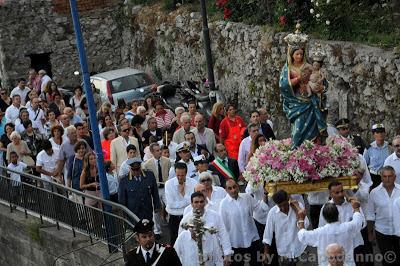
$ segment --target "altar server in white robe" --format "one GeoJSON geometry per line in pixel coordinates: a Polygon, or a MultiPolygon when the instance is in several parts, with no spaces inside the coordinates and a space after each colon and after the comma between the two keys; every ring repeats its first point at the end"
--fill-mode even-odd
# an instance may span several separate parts
{"type": "MultiPolygon", "coordinates": [[[[218,213],[212,210],[205,208],[206,200],[204,195],[200,192],[194,192],[191,196],[191,204],[194,210],[198,211],[202,214],[201,218],[203,219],[205,227],[210,228],[212,227],[218,230],[214,235],[207,232],[203,235],[203,256],[206,266],[221,266],[229,260],[229,256],[233,253],[228,234],[222,221],[218,213]]],[[[190,223],[194,216],[193,211],[184,216],[180,224],[179,234],[174,246],[175,249],[183,265],[188,266],[198,266],[199,262],[198,247],[191,229],[183,229],[181,224],[190,223]]]]}

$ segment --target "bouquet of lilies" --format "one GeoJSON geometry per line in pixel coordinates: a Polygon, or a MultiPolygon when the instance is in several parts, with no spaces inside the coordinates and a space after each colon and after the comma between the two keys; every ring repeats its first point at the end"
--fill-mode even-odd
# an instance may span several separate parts
{"type": "Polygon", "coordinates": [[[243,175],[246,181],[250,183],[253,187],[258,187],[266,182],[293,181],[299,183],[324,179],[330,177],[335,177],[355,175],[358,172],[363,172],[362,166],[357,149],[346,139],[339,136],[330,136],[327,140],[327,144],[322,146],[311,141],[305,141],[297,149],[291,150],[291,139],[277,140],[268,141],[264,146],[259,147],[250,160],[243,175]]]}

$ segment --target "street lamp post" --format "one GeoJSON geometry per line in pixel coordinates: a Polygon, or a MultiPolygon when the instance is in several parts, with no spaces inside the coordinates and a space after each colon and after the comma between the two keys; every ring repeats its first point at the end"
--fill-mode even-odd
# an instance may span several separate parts
{"type": "Polygon", "coordinates": [[[201,4],[201,9],[203,28],[203,32],[204,46],[207,65],[208,79],[209,86],[210,92],[210,97],[212,102],[215,102],[216,96],[215,80],[214,78],[213,63],[211,51],[210,37],[209,32],[207,16],[206,4],[205,0],[200,0],[201,4]]]}
{"type": "MultiPolygon", "coordinates": [[[[83,79],[84,87],[85,92],[88,105],[90,122],[96,156],[96,160],[99,174],[101,192],[104,199],[109,199],[109,194],[108,183],[103,163],[103,154],[99,135],[99,131],[96,114],[96,109],[94,101],[93,94],[90,84],[90,78],[88,70],[86,54],[82,36],[78,12],[77,7],[76,0],[70,0],[71,13],[76,37],[76,42],[83,79]]],[[[109,205],[103,206],[106,210],[112,210],[109,205]]]]}

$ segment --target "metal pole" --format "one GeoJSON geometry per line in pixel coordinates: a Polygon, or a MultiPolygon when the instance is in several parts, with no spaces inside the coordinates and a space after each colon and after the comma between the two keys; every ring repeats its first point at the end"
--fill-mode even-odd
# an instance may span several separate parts
{"type": "MultiPolygon", "coordinates": [[[[212,58],[210,40],[208,24],[207,15],[206,5],[205,0],[200,0],[201,4],[201,10],[203,26],[203,30],[204,46],[207,65],[208,79],[210,91],[214,91],[216,90],[215,85],[214,73],[213,68],[213,62],[212,58]]],[[[210,95],[211,97],[211,92],[210,95]]]]}
{"type": "MultiPolygon", "coordinates": [[[[103,198],[107,200],[109,199],[109,193],[108,182],[106,177],[105,170],[103,163],[103,154],[99,135],[99,131],[97,123],[96,112],[96,108],[94,102],[93,93],[90,84],[90,78],[88,70],[86,54],[82,36],[80,24],[78,11],[77,9],[76,0],[69,0],[71,9],[71,13],[76,37],[76,42],[83,79],[85,92],[89,111],[90,124],[91,126],[97,164],[100,181],[100,185],[103,198]]],[[[106,205],[104,207],[106,211],[111,210],[111,206],[106,205]]]]}

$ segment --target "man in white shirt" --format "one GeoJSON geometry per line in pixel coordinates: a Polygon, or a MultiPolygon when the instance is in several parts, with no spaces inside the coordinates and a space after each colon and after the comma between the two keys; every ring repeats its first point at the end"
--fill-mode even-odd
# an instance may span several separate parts
{"type": "Polygon", "coordinates": [[[215,135],[212,129],[208,128],[205,127],[205,120],[204,115],[198,113],[195,117],[194,121],[196,127],[191,131],[194,133],[196,140],[197,145],[202,145],[206,146],[208,151],[212,153],[214,152],[216,141],[215,135]]]}
{"type": "Polygon", "coordinates": [[[40,86],[41,92],[45,91],[47,84],[50,80],[51,81],[53,80],[47,75],[46,71],[42,69],[43,70],[39,70],[38,75],[39,73],[41,88],[40,86]]]}
{"type": "Polygon", "coordinates": [[[234,180],[230,179],[226,183],[227,196],[220,202],[220,215],[229,234],[232,248],[233,248],[234,252],[233,260],[231,265],[243,265],[244,262],[248,262],[252,265],[257,265],[257,252],[259,249],[259,237],[255,223],[252,216],[255,209],[260,208],[262,204],[266,204],[266,200],[258,201],[258,202],[250,195],[246,193],[239,193],[239,187],[234,180]]]}
{"type": "Polygon", "coordinates": [[[394,234],[398,237],[400,237],[400,198],[398,198],[394,201],[393,206],[393,220],[394,230],[395,228],[394,234]]]}
{"type": "MultiPolygon", "coordinates": [[[[272,198],[275,204],[268,213],[262,242],[265,244],[264,254],[265,258],[269,258],[270,254],[269,250],[272,243],[273,236],[275,233],[275,238],[278,256],[281,265],[296,265],[298,259],[304,252],[307,246],[306,244],[300,242],[297,235],[299,230],[296,224],[297,222],[296,218],[297,208],[303,209],[305,207],[299,202],[296,203],[290,199],[286,191],[280,190],[273,194],[272,198]]],[[[309,222],[306,217],[303,222],[307,228],[309,222]]]]}
{"type": "Polygon", "coordinates": [[[392,145],[394,152],[386,158],[384,162],[384,166],[389,165],[393,167],[396,173],[396,178],[395,182],[398,184],[400,184],[400,135],[398,135],[393,138],[392,145]]]}
{"type": "Polygon", "coordinates": [[[12,97],[12,104],[7,108],[5,112],[5,116],[7,123],[11,123],[10,122],[15,124],[15,122],[19,116],[19,111],[22,106],[21,105],[21,96],[17,94],[13,96],[12,97]]]}
{"type": "Polygon", "coordinates": [[[183,216],[184,211],[185,207],[190,204],[190,195],[194,192],[194,187],[197,182],[191,178],[187,178],[187,165],[181,162],[175,163],[175,170],[176,176],[168,180],[165,184],[165,198],[166,210],[169,215],[169,220],[168,222],[170,230],[171,241],[169,242],[173,245],[178,235],[179,224],[183,216]]]}
{"type": "Polygon", "coordinates": [[[11,91],[10,96],[12,99],[14,95],[19,95],[21,98],[21,104],[24,105],[25,105],[25,100],[28,94],[31,90],[27,87],[26,86],[26,81],[24,78],[20,78],[18,81],[18,85],[11,91]]]}
{"type": "Polygon", "coordinates": [[[370,192],[366,214],[366,217],[368,229],[368,237],[371,242],[376,239],[379,248],[383,256],[389,252],[393,252],[393,254],[397,254],[397,259],[391,264],[387,261],[383,261],[383,265],[399,265],[399,261],[400,257],[399,252],[400,251],[399,240],[395,233],[396,228],[394,227],[393,220],[393,209],[394,201],[400,197],[400,184],[395,183],[396,173],[393,167],[389,166],[385,166],[380,169],[381,180],[381,184],[370,192]]]}
{"type": "MultiPolygon", "coordinates": [[[[335,204],[338,210],[339,214],[339,223],[347,222],[352,220],[353,214],[353,209],[350,203],[345,197],[346,193],[343,189],[343,184],[337,181],[332,181],[328,186],[331,199],[327,202],[335,204]]],[[[358,261],[366,261],[366,256],[365,258],[366,253],[364,249],[364,242],[360,231],[356,235],[354,239],[354,254],[355,258],[358,258],[358,261]]],[[[323,216],[322,212],[321,210],[319,221],[319,227],[323,227],[327,223],[323,216]]],[[[362,214],[363,222],[362,228],[366,228],[366,223],[365,218],[363,214],[362,208],[360,206],[360,213],[362,214]]],[[[348,198],[349,200],[352,198],[348,198]]]]}
{"type": "Polygon", "coordinates": [[[50,140],[44,140],[42,144],[43,150],[37,155],[36,162],[36,171],[41,174],[41,177],[43,180],[44,187],[49,190],[51,189],[50,183],[44,181],[49,181],[60,182],[62,181],[58,175],[57,166],[59,155],[59,150],[52,147],[50,140]]]}
{"type": "Polygon", "coordinates": [[[38,129],[40,133],[45,134],[46,132],[44,128],[45,118],[43,110],[40,108],[39,107],[39,98],[36,97],[31,100],[31,106],[32,107],[28,108],[29,116],[29,118],[32,122],[32,127],[38,129]]]}
{"type": "Polygon", "coordinates": [[[353,253],[354,249],[353,240],[357,233],[359,233],[362,227],[363,218],[360,212],[360,203],[356,200],[352,200],[351,203],[354,213],[351,221],[342,223],[339,222],[339,211],[334,203],[326,203],[322,210],[323,216],[327,223],[325,226],[309,231],[305,230],[306,224],[305,226],[306,211],[302,210],[297,213],[298,222],[297,223],[299,228],[298,237],[301,242],[310,246],[317,247],[318,259],[318,263],[323,266],[328,265],[327,259],[325,253],[326,248],[329,244],[336,243],[342,246],[346,252],[345,258],[346,260],[346,265],[352,266],[355,265],[353,257],[353,253]]]}
{"type": "Polygon", "coordinates": [[[221,266],[229,260],[229,255],[233,254],[228,234],[224,225],[218,213],[208,208],[205,208],[206,204],[206,197],[200,192],[194,192],[191,196],[191,201],[192,211],[184,216],[180,224],[180,233],[175,243],[174,247],[184,266],[195,266],[199,265],[199,261],[197,244],[192,235],[192,229],[183,230],[182,225],[186,223],[190,223],[194,216],[193,210],[199,212],[206,228],[213,228],[217,229],[216,234],[211,234],[207,232],[202,236],[203,246],[203,260],[207,266],[217,265],[221,266]]]}
{"type": "Polygon", "coordinates": [[[249,133],[249,136],[243,139],[239,147],[239,152],[238,159],[239,169],[241,173],[245,171],[245,167],[247,166],[247,158],[250,151],[252,140],[258,133],[259,132],[259,128],[257,124],[253,123],[250,123],[247,128],[249,133]]]}

